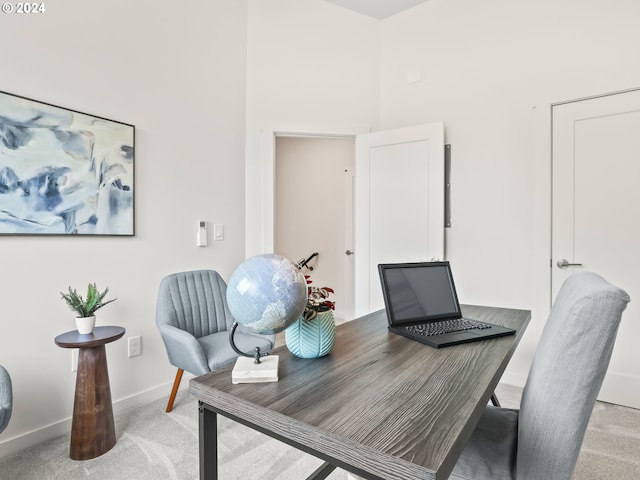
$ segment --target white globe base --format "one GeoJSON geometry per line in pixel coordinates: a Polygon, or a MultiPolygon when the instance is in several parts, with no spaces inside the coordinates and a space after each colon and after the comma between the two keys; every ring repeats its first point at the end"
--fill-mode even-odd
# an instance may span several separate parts
{"type": "Polygon", "coordinates": [[[237,361],[232,371],[232,384],[247,383],[253,383],[278,382],[278,375],[279,355],[269,355],[261,358],[261,363],[255,364],[253,357],[238,357],[237,361]]]}

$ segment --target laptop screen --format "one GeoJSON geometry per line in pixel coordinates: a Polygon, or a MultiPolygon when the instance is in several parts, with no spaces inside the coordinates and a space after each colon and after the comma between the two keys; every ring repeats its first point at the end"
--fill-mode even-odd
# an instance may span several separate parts
{"type": "Polygon", "coordinates": [[[422,322],[437,321],[449,318],[459,318],[461,313],[451,273],[449,262],[423,262],[419,263],[384,264],[378,266],[385,304],[390,324],[394,326],[422,322]]]}

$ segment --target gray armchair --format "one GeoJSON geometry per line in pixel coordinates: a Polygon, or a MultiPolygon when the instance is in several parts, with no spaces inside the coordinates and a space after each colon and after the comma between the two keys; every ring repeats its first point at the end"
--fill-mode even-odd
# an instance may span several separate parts
{"type": "Polygon", "coordinates": [[[575,273],[564,283],[555,301],[538,346],[523,393],[520,411],[488,406],[456,465],[450,479],[528,480],[539,479],[570,480],[573,474],[589,419],[608,366],[622,314],[630,298],[626,293],[594,273],[575,273]]]}
{"type": "Polygon", "coordinates": [[[11,379],[6,369],[0,365],[0,433],[4,431],[10,420],[12,412],[12,405],[13,399],[11,379]]]}
{"type": "MultiPolygon", "coordinates": [[[[210,270],[199,270],[172,274],[162,279],[159,288],[156,313],[156,324],[165,345],[170,363],[178,369],[166,411],[171,411],[184,370],[195,375],[202,375],[233,362],[239,356],[233,350],[229,342],[229,331],[234,321],[227,305],[226,296],[226,283],[217,272],[210,270]]],[[[263,352],[273,348],[275,341],[275,335],[261,335],[245,332],[238,328],[233,339],[240,350],[251,353],[257,345],[263,352]]]]}

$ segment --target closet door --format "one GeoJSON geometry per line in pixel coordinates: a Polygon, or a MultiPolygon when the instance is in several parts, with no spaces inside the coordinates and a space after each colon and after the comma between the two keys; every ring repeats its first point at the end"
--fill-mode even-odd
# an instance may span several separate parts
{"type": "Polygon", "coordinates": [[[597,273],[629,293],[631,300],[623,315],[608,371],[598,398],[603,401],[640,409],[640,366],[637,341],[640,336],[640,279],[638,275],[640,268],[640,222],[640,189],[637,184],[640,174],[640,89],[577,101],[553,106],[553,168],[552,285],[554,298],[563,282],[575,272],[587,270],[597,273]]]}

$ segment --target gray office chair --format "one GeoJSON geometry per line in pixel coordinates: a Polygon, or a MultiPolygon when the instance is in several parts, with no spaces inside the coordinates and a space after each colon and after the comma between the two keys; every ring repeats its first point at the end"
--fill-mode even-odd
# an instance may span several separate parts
{"type": "Polygon", "coordinates": [[[12,383],[9,374],[5,368],[0,365],[0,433],[2,433],[6,428],[10,420],[12,412],[13,395],[12,392],[12,383]]]}
{"type": "MultiPolygon", "coordinates": [[[[226,296],[226,284],[217,272],[210,270],[199,270],[170,274],[161,281],[157,300],[156,323],[166,348],[170,363],[178,368],[166,411],[171,411],[184,370],[195,375],[200,375],[213,371],[234,361],[238,355],[233,350],[229,342],[229,331],[233,323],[233,319],[227,305],[226,296]]],[[[263,352],[273,348],[275,341],[275,335],[261,335],[244,332],[239,328],[234,337],[235,344],[243,351],[251,353],[257,345],[263,352]]]]}
{"type": "Polygon", "coordinates": [[[539,342],[524,390],[519,411],[488,406],[453,471],[451,479],[531,480],[547,479],[560,480],[571,479],[591,414],[608,366],[622,314],[629,300],[627,293],[593,273],[576,273],[566,280],[557,296],[539,342]]]}

